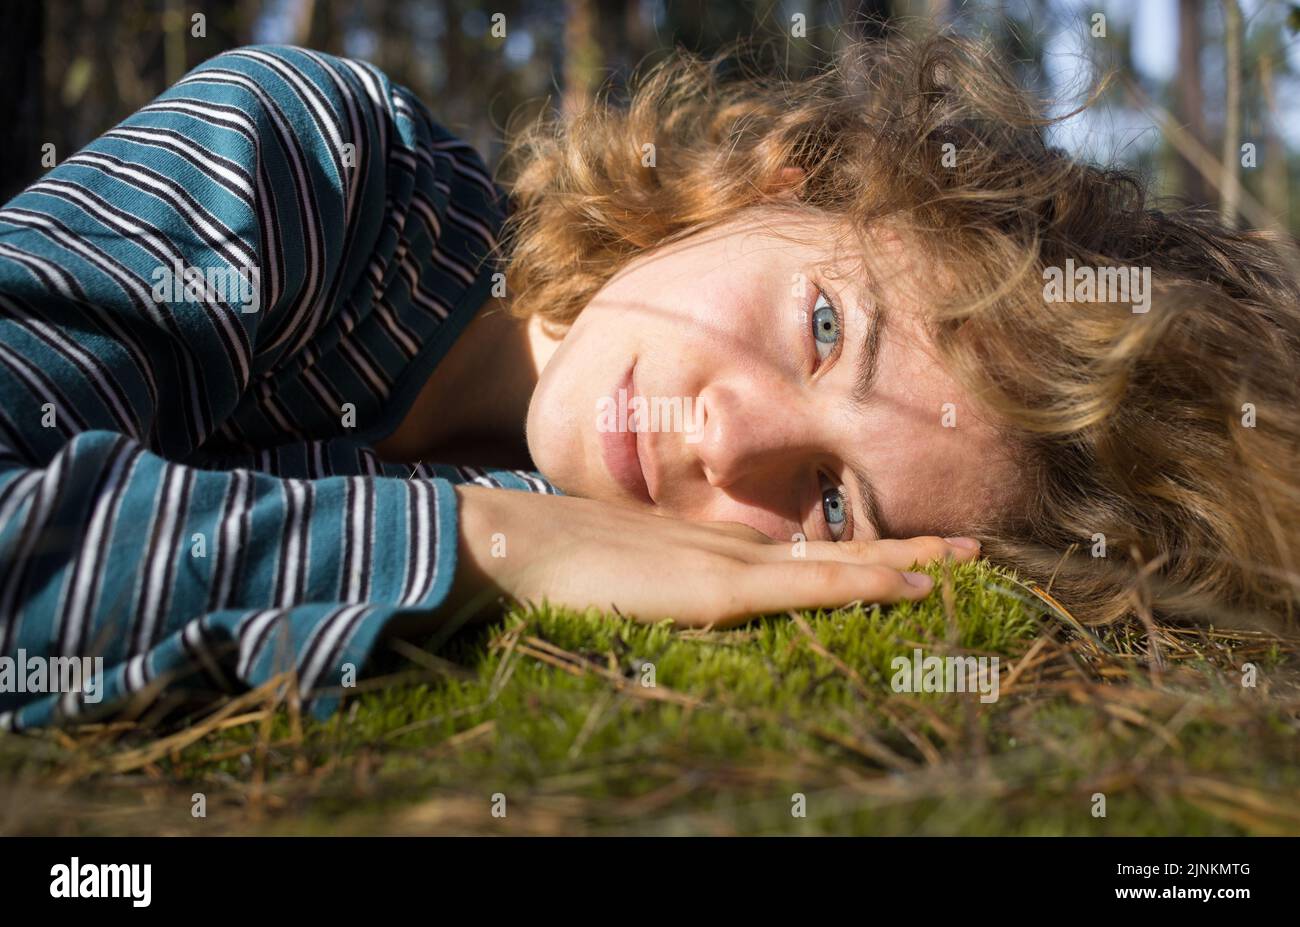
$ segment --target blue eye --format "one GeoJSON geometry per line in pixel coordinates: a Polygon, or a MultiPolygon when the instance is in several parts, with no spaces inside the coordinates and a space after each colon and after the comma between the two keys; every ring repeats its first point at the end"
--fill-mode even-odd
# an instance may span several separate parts
{"type": "Polygon", "coordinates": [[[837,541],[841,539],[845,530],[846,516],[845,508],[846,502],[844,494],[839,488],[829,487],[822,491],[822,507],[824,517],[832,538],[837,541]]]}
{"type": "Polygon", "coordinates": [[[838,313],[823,293],[819,292],[811,320],[814,342],[819,359],[825,360],[833,353],[840,338],[840,321],[838,313]]]}

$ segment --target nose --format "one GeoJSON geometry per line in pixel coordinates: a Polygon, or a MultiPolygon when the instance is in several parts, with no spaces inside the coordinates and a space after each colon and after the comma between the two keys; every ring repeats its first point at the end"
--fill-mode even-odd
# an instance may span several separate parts
{"type": "Polygon", "coordinates": [[[801,406],[799,398],[778,386],[766,386],[748,380],[742,382],[713,382],[701,392],[705,414],[699,441],[693,445],[697,459],[709,484],[721,489],[770,473],[778,464],[788,468],[797,457],[813,449],[817,438],[809,424],[812,417],[801,406]]]}

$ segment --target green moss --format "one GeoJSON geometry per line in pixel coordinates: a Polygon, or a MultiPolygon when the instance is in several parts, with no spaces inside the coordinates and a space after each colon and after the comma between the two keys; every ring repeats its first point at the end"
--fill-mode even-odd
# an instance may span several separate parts
{"type": "Polygon", "coordinates": [[[1094,638],[1043,607],[1012,575],[980,563],[933,571],[952,592],[888,608],[868,607],[764,618],[731,632],[685,633],[610,616],[545,608],[511,610],[489,627],[458,634],[439,653],[468,671],[463,679],[429,673],[426,680],[346,695],[341,712],[324,723],[303,719],[299,742],[288,710],[278,708],[265,733],[259,721],[221,730],[147,768],[111,777],[96,771],[108,758],[148,741],[137,732],[106,746],[58,746],[53,735],[0,739],[4,791],[14,794],[50,793],[59,774],[74,782],[56,789],[61,814],[4,809],[19,832],[539,833],[988,834],[1300,833],[1300,771],[1294,648],[1263,639],[1168,638],[1163,676],[1152,679],[1142,629],[1112,629],[1094,638]],[[1016,682],[989,705],[968,693],[895,693],[890,662],[918,647],[934,655],[953,653],[999,657],[1003,684],[1016,672],[1016,682]],[[1241,687],[1239,665],[1248,658],[1261,668],[1258,688],[1241,687]],[[207,818],[189,815],[195,791],[208,796],[207,818]],[[1037,645],[1033,666],[1017,673],[1014,665],[1037,645]],[[1097,794],[1105,795],[1106,817],[1093,816],[1097,794]],[[493,801],[504,795],[506,817],[493,817],[493,801]]]}

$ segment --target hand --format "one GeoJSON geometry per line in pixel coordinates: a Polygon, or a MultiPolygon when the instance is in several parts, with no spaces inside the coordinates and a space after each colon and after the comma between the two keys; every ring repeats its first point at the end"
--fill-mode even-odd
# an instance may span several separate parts
{"type": "Polygon", "coordinates": [[[978,543],[963,547],[937,537],[847,542],[805,541],[799,558],[794,542],[774,541],[744,524],[690,522],[582,498],[542,495],[457,485],[460,507],[460,558],[450,604],[462,604],[477,598],[484,604],[501,592],[519,600],[581,608],[593,607],[652,622],[668,618],[687,627],[731,627],[755,615],[790,610],[839,607],[855,601],[886,603],[924,598],[932,589],[932,579],[924,574],[904,572],[914,565],[945,557],[964,562],[978,556],[978,543]]]}

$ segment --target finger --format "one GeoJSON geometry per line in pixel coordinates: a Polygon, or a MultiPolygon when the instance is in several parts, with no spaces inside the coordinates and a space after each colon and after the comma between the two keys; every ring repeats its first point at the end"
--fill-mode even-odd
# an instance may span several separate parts
{"type": "Polygon", "coordinates": [[[907,539],[884,539],[862,542],[867,549],[864,554],[868,562],[883,564],[901,570],[949,558],[957,562],[964,562],[977,558],[980,552],[979,542],[970,538],[945,538],[934,536],[921,536],[907,539]]]}
{"type": "Polygon", "coordinates": [[[978,542],[971,539],[971,546],[964,546],[940,537],[926,536],[908,539],[890,539],[840,542],[810,541],[804,544],[774,545],[761,553],[762,559],[768,562],[790,559],[824,560],[862,564],[876,564],[902,570],[950,557],[957,562],[964,562],[978,557],[980,550],[978,542]]]}
{"type": "Polygon", "coordinates": [[[730,591],[731,604],[745,614],[759,614],[793,609],[836,608],[857,601],[885,603],[925,598],[933,589],[933,579],[925,574],[900,571],[883,565],[850,563],[830,560],[755,564],[743,571],[737,587],[730,591]]]}
{"type": "Polygon", "coordinates": [[[774,543],[772,539],[760,531],[744,524],[736,522],[712,521],[699,523],[717,532],[732,537],[765,545],[770,545],[774,543]]]}

